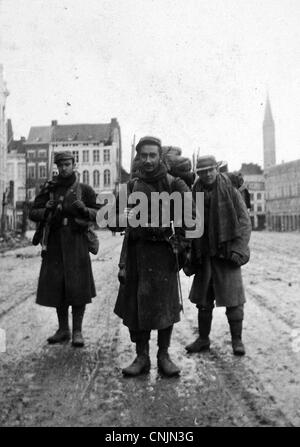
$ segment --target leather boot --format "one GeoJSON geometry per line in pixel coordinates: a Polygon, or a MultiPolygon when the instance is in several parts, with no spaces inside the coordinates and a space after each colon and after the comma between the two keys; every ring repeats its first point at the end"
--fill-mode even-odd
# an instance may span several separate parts
{"type": "Polygon", "coordinates": [[[128,376],[134,377],[144,373],[148,373],[150,369],[149,345],[149,340],[145,341],[140,341],[136,342],[136,351],[137,355],[133,362],[127,367],[122,369],[123,375],[128,376]]]}
{"type": "Polygon", "coordinates": [[[72,306],[73,327],[72,328],[72,346],[77,347],[83,347],[84,345],[84,340],[82,334],[82,323],[85,310],[85,305],[81,306],[72,306]]]}
{"type": "Polygon", "coordinates": [[[68,306],[61,306],[56,308],[59,326],[58,330],[56,331],[54,335],[49,337],[47,340],[49,344],[52,344],[61,343],[70,339],[70,333],[68,319],[68,306]]]}
{"type": "Polygon", "coordinates": [[[231,334],[232,342],[232,346],[234,355],[241,356],[245,355],[245,349],[244,345],[242,341],[242,320],[238,321],[229,321],[230,330],[231,334]]]}
{"type": "Polygon", "coordinates": [[[232,342],[232,346],[234,355],[241,356],[245,355],[245,348],[242,342],[242,329],[244,313],[244,305],[239,305],[234,307],[227,307],[226,312],[227,317],[230,328],[232,342]]]}
{"type": "Polygon", "coordinates": [[[212,310],[204,310],[198,309],[198,323],[199,337],[192,343],[186,346],[185,349],[190,353],[194,353],[204,351],[210,349],[210,341],[209,336],[211,328],[212,318],[212,310]]]}
{"type": "Polygon", "coordinates": [[[169,355],[168,350],[170,343],[173,325],[165,329],[158,330],[158,344],[157,363],[159,371],[168,377],[177,376],[180,374],[180,368],[171,360],[169,355]]]}

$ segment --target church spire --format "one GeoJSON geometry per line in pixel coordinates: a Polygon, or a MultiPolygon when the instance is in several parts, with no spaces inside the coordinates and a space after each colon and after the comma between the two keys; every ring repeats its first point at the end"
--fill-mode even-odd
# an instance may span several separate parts
{"type": "Polygon", "coordinates": [[[269,95],[268,93],[267,95],[264,118],[263,123],[263,139],[264,161],[264,169],[267,169],[272,166],[276,164],[276,160],[275,137],[275,125],[272,113],[269,95]]]}
{"type": "Polygon", "coordinates": [[[270,123],[274,124],[274,122],[271,107],[270,101],[269,94],[267,94],[266,105],[265,107],[264,122],[265,125],[272,124],[270,123]]]}

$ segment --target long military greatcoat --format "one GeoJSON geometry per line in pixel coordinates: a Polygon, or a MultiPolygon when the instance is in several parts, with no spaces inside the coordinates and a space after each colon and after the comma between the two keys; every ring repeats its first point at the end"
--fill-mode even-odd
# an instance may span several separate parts
{"type": "MultiPolygon", "coordinates": [[[[77,198],[75,189],[72,190],[68,192],[62,204],[62,214],[59,219],[54,220],[50,228],[47,251],[43,258],[39,278],[36,303],[45,306],[56,307],[63,303],[78,306],[89,303],[96,293],[85,231],[84,227],[75,223],[74,217],[80,217],[78,213],[71,205],[77,198]],[[68,220],[63,221],[62,218],[67,218],[68,220]],[[67,223],[67,225],[63,225],[63,222],[67,223]]],[[[82,197],[80,197],[88,209],[88,217],[85,218],[86,221],[95,221],[97,212],[96,197],[95,193],[91,187],[84,184],[80,184],[82,197]]],[[[49,190],[44,190],[36,198],[32,209],[30,213],[30,219],[36,222],[40,222],[44,219],[46,210],[45,206],[50,197],[49,190]]],[[[67,188],[61,186],[54,189],[54,200],[58,200],[62,196],[66,194],[67,188]]]]}
{"type": "MultiPolygon", "coordinates": [[[[204,254],[198,267],[193,282],[189,297],[189,299],[199,307],[205,306],[210,298],[208,294],[212,294],[217,306],[235,307],[242,304],[246,301],[244,291],[241,271],[241,267],[233,263],[230,259],[230,254],[234,251],[247,261],[249,258],[249,250],[248,245],[251,232],[251,221],[243,199],[239,191],[233,187],[229,187],[229,193],[232,199],[238,220],[239,232],[239,236],[229,241],[225,245],[225,250],[219,251],[213,256],[208,253],[204,254]]],[[[206,232],[213,226],[218,224],[208,214],[207,228],[204,233],[203,238],[207,236],[206,232]]],[[[198,240],[194,240],[193,244],[197,245],[198,240]]],[[[204,210],[210,215],[210,210],[204,210]]]]}
{"type": "MultiPolygon", "coordinates": [[[[123,319],[123,323],[131,330],[140,330],[163,329],[168,327],[180,320],[180,306],[177,279],[176,259],[168,239],[171,234],[170,229],[154,228],[130,228],[128,238],[126,238],[126,284],[120,284],[118,295],[114,311],[119,317],[123,319]]],[[[166,186],[167,181],[149,184],[143,180],[136,181],[133,188],[134,192],[141,191],[148,195],[149,190],[160,192],[164,190],[169,192],[177,191],[181,193],[190,191],[184,181],[179,178],[172,178],[171,191],[166,186]]],[[[132,186],[132,182],[129,186],[129,193],[132,186]]]]}

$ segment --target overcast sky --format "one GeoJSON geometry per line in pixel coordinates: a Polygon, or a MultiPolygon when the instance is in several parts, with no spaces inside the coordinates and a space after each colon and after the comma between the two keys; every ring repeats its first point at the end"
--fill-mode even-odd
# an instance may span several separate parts
{"type": "Polygon", "coordinates": [[[139,138],[148,133],[160,137],[165,145],[181,146],[184,154],[189,156],[200,147],[200,154],[213,153],[220,160],[228,160],[230,169],[238,169],[242,162],[262,163],[262,123],[267,90],[269,91],[276,128],[277,162],[300,159],[300,0],[36,0],[0,0],[0,61],[4,66],[5,77],[10,94],[7,103],[7,117],[12,119],[15,137],[28,136],[30,126],[47,125],[55,118],[60,124],[109,122],[112,117],[117,117],[121,126],[124,166],[129,168],[130,146],[134,134],[139,138]]]}

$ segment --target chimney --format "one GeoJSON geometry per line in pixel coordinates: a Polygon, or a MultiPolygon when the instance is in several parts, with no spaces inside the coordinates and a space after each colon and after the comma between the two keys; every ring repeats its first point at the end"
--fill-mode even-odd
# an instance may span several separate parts
{"type": "Polygon", "coordinates": [[[58,125],[58,124],[57,120],[52,120],[51,123],[52,128],[53,127],[58,125]]]}

